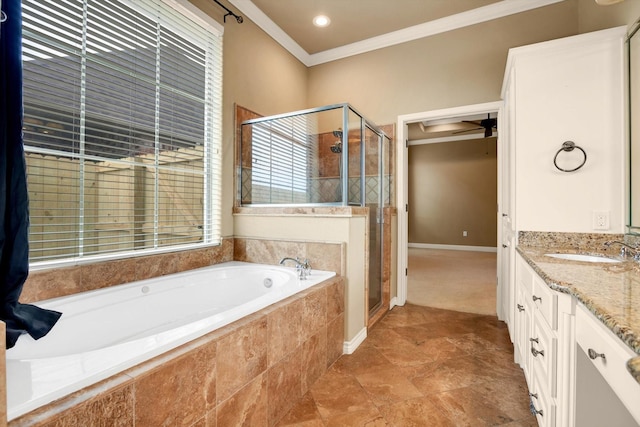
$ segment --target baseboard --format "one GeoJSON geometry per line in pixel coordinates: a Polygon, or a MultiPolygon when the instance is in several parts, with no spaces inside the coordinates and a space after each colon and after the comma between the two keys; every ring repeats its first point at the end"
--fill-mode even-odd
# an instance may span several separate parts
{"type": "Polygon", "coordinates": [[[352,354],[367,337],[367,329],[365,326],[353,339],[349,341],[345,341],[343,344],[343,354],[352,354]]]}
{"type": "Polygon", "coordinates": [[[391,298],[389,310],[393,309],[394,307],[398,305],[398,301],[397,297],[392,297],[394,298],[391,298]]]}
{"type": "Polygon", "coordinates": [[[434,244],[412,243],[408,243],[409,248],[435,249],[448,250],[471,251],[484,252],[497,252],[497,247],[476,246],[454,245],[434,244]]]}

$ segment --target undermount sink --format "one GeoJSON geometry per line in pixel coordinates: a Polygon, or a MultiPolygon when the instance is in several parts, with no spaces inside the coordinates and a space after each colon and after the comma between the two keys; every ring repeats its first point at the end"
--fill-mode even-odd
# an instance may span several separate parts
{"type": "Polygon", "coordinates": [[[622,261],[620,260],[597,255],[578,254],[568,253],[549,253],[544,255],[547,256],[567,260],[573,261],[577,261],[597,263],[618,263],[622,261]]]}

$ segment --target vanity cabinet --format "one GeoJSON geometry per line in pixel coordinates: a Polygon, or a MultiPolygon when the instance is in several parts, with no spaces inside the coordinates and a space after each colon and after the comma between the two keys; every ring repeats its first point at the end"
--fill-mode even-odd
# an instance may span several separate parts
{"type": "MultiPolygon", "coordinates": [[[[575,427],[614,425],[590,412],[597,401],[614,402],[621,389],[614,375],[610,391],[602,392],[601,400],[590,395],[589,381],[604,378],[603,383],[608,384],[609,369],[599,369],[596,365],[602,361],[588,359],[588,349],[598,334],[592,331],[599,322],[588,324],[589,317],[577,313],[577,297],[551,289],[515,249],[521,242],[519,233],[543,230],[549,233],[623,233],[625,228],[624,191],[626,180],[619,166],[625,163],[624,76],[624,45],[626,26],[509,49],[502,91],[503,107],[499,145],[506,146],[500,166],[501,177],[510,177],[509,187],[499,194],[500,213],[509,213],[502,225],[502,244],[507,254],[500,252],[501,266],[512,260],[515,268],[515,277],[500,294],[502,311],[514,343],[514,359],[523,369],[538,422],[542,426],[575,427]],[[595,213],[605,211],[609,217],[605,225],[594,221],[595,213]],[[563,151],[567,141],[573,142],[579,149],[563,151]]],[[[638,417],[622,419],[621,425],[636,425],[638,417]]],[[[619,373],[622,365],[617,361],[615,371],[619,373]]],[[[635,406],[640,408],[640,399],[635,398],[635,406]]],[[[628,412],[621,403],[620,412],[628,412]]]]}
{"type": "MultiPolygon", "coordinates": [[[[624,42],[627,27],[619,27],[510,49],[508,54],[502,90],[503,107],[500,114],[499,155],[500,190],[499,194],[500,246],[498,254],[501,278],[500,282],[498,316],[508,324],[511,338],[515,340],[514,331],[528,321],[533,325],[533,317],[522,315],[518,307],[526,308],[517,290],[513,273],[519,232],[535,230],[549,232],[590,233],[624,233],[624,198],[625,178],[619,167],[625,162],[624,83],[624,42]],[[608,224],[598,225],[593,221],[594,213],[603,211],[609,214],[608,224]],[[578,149],[568,152],[561,150],[565,141],[572,141],[586,153],[584,158],[578,149]],[[572,173],[563,172],[554,165],[556,155],[559,166],[568,169],[576,167],[588,156],[585,165],[572,173]]],[[[557,329],[560,317],[550,318],[557,308],[551,298],[532,305],[539,311],[552,332],[557,329]]],[[[533,297],[533,281],[525,291],[533,297]]],[[[523,357],[524,369],[528,368],[523,357]]]]}
{"type": "Polygon", "coordinates": [[[627,426],[640,425],[640,385],[629,373],[626,368],[627,361],[637,355],[605,326],[585,307],[579,303],[576,308],[576,341],[578,348],[578,355],[583,363],[578,363],[577,375],[588,377],[590,381],[584,381],[586,387],[576,387],[578,395],[577,410],[579,421],[575,424],[585,427],[602,425],[603,421],[609,426],[627,426]],[[601,414],[604,410],[608,414],[604,419],[601,414]]]}
{"type": "Polygon", "coordinates": [[[514,356],[515,360],[523,369],[528,386],[533,410],[536,414],[540,426],[549,427],[567,425],[564,420],[570,417],[571,408],[567,406],[570,382],[560,375],[571,371],[571,346],[560,346],[559,340],[572,333],[572,303],[570,295],[560,294],[550,289],[520,255],[516,261],[516,302],[514,356]]]}
{"type": "Polygon", "coordinates": [[[514,335],[514,359],[523,369],[529,391],[532,406],[540,427],[559,427],[625,427],[640,426],[640,384],[627,372],[626,362],[638,355],[596,317],[574,296],[551,289],[519,253],[516,259],[516,309],[514,335]]]}

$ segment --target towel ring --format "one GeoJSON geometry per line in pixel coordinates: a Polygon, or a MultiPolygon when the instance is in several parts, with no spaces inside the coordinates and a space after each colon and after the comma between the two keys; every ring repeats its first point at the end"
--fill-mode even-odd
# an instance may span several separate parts
{"type": "Polygon", "coordinates": [[[563,172],[572,172],[577,170],[581,168],[586,163],[587,159],[587,155],[585,151],[581,147],[577,146],[574,142],[570,141],[565,141],[562,146],[557,152],[554,157],[554,164],[557,169],[563,172]],[[580,165],[573,169],[564,169],[558,166],[557,161],[558,155],[562,152],[572,152],[575,148],[581,151],[584,157],[583,161],[580,165]]]}

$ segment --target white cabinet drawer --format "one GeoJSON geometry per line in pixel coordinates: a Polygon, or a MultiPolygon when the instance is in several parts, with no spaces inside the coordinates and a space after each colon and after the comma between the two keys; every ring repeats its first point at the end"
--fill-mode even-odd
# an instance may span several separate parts
{"type": "Polygon", "coordinates": [[[556,407],[554,401],[546,391],[544,385],[542,385],[537,374],[535,374],[531,385],[529,393],[532,407],[531,410],[536,412],[535,413],[536,418],[540,427],[555,427],[556,423],[556,407]]]}
{"type": "Polygon", "coordinates": [[[617,337],[600,321],[581,304],[576,307],[576,342],[589,357],[590,361],[600,373],[636,421],[640,424],[640,385],[627,370],[626,366],[627,360],[638,356],[617,337]]]}
{"type": "Polygon", "coordinates": [[[557,295],[540,277],[536,275],[533,280],[532,300],[534,304],[538,309],[551,329],[555,330],[557,327],[557,295]]]}
{"type": "Polygon", "coordinates": [[[556,364],[557,344],[556,337],[542,318],[540,312],[536,312],[533,317],[533,330],[531,334],[529,345],[531,359],[531,369],[539,379],[541,387],[544,387],[550,397],[554,397],[556,392],[556,364]]]}

